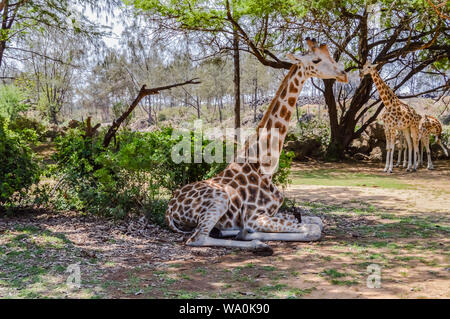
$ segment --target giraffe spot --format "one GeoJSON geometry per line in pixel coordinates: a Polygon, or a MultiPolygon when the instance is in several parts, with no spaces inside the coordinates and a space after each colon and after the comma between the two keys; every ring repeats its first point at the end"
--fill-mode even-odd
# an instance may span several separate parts
{"type": "Polygon", "coordinates": [[[254,184],[258,184],[258,175],[257,177],[256,173],[252,172],[254,173],[251,173],[248,177],[248,179],[249,183],[254,184]]]}
{"type": "Polygon", "coordinates": [[[247,199],[251,202],[255,202],[256,201],[256,197],[258,190],[258,188],[254,186],[250,185],[248,187],[249,198],[247,199]]]}
{"type": "Polygon", "coordinates": [[[182,190],[183,192],[187,192],[191,190],[193,186],[191,185],[187,185],[183,187],[182,190]]]}
{"type": "Polygon", "coordinates": [[[246,174],[248,174],[251,170],[250,166],[247,164],[245,164],[242,169],[242,171],[246,174]]]}
{"type": "Polygon", "coordinates": [[[185,200],[184,203],[186,205],[190,205],[192,203],[192,199],[190,198],[189,198],[185,200]]]}
{"type": "Polygon", "coordinates": [[[234,205],[238,208],[240,207],[242,203],[239,197],[237,196],[233,198],[232,201],[234,205]]]}
{"type": "Polygon", "coordinates": [[[298,75],[300,78],[304,76],[303,75],[302,71],[300,71],[299,70],[298,75]]]}
{"type": "Polygon", "coordinates": [[[266,127],[268,130],[272,127],[272,121],[273,120],[269,119],[268,120],[266,127]]]}
{"type": "Polygon", "coordinates": [[[247,184],[247,180],[245,176],[246,175],[241,174],[238,174],[235,178],[236,182],[241,185],[245,185],[247,184]]]}
{"type": "Polygon", "coordinates": [[[197,197],[198,194],[196,190],[192,190],[186,195],[189,197],[193,197],[195,194],[197,197]]]}
{"type": "Polygon", "coordinates": [[[291,117],[292,112],[290,111],[289,110],[286,114],[285,119],[288,123],[289,122],[291,117]]]}
{"type": "Polygon", "coordinates": [[[298,91],[299,90],[295,87],[294,83],[290,83],[289,91],[293,93],[297,93],[298,91]]]}
{"type": "MultiPolygon", "coordinates": [[[[287,109],[285,105],[283,105],[280,112],[280,116],[284,118],[285,115],[287,111],[287,109]]],[[[291,99],[290,97],[289,99],[291,99]]]]}
{"type": "Polygon", "coordinates": [[[246,188],[240,187],[238,190],[238,192],[243,201],[246,201],[247,197],[247,193],[245,189],[246,188]]]}
{"type": "Polygon", "coordinates": [[[258,205],[263,206],[265,206],[270,200],[270,198],[262,191],[260,191],[259,196],[258,205]]]}
{"type": "Polygon", "coordinates": [[[294,97],[290,97],[288,100],[288,104],[292,107],[294,106],[296,102],[296,98],[294,97]]]}
{"type": "Polygon", "coordinates": [[[238,188],[239,185],[234,181],[232,181],[228,184],[233,188],[238,188]]]}
{"type": "MultiPolygon", "coordinates": [[[[296,78],[294,78],[294,82],[296,86],[299,86],[299,80],[296,78]]],[[[300,71],[299,73],[301,73],[300,71]]]]}
{"type": "Polygon", "coordinates": [[[274,115],[278,112],[279,106],[280,104],[278,100],[275,104],[271,113],[274,115]]]}
{"type": "Polygon", "coordinates": [[[233,176],[233,172],[230,170],[226,170],[225,175],[225,177],[232,178],[233,176]]]}

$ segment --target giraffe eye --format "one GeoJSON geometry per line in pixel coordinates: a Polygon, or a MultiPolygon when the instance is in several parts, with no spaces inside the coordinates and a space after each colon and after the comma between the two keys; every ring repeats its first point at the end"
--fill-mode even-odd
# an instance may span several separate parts
{"type": "Polygon", "coordinates": [[[321,63],[321,59],[319,59],[311,61],[315,64],[319,63],[320,61],[321,63]]]}

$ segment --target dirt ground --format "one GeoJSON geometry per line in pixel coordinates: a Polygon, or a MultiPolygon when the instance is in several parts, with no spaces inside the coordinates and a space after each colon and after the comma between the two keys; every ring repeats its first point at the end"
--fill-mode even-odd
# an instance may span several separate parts
{"type": "Polygon", "coordinates": [[[274,255],[264,257],[245,251],[226,249],[186,247],[183,243],[185,238],[138,218],[117,222],[74,213],[56,214],[45,211],[24,212],[19,216],[0,218],[0,298],[270,298],[450,298],[450,254],[449,250],[450,218],[450,161],[435,162],[435,171],[420,170],[416,173],[405,173],[401,168],[386,177],[380,164],[350,163],[335,164],[321,163],[295,164],[293,172],[293,184],[285,192],[286,196],[307,210],[308,214],[322,217],[325,224],[324,235],[321,241],[312,243],[289,243],[269,242],[274,250],[274,255]],[[71,287],[67,283],[69,265],[78,265],[80,269],[81,287],[71,287]],[[380,269],[380,288],[368,288],[369,269],[380,269]]]}

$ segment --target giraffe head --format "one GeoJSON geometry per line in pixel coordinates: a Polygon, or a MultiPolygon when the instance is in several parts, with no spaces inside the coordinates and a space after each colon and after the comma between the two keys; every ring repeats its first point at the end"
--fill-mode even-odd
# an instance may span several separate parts
{"type": "Polygon", "coordinates": [[[292,54],[288,54],[287,57],[297,64],[306,68],[308,76],[324,79],[335,79],[340,82],[347,83],[348,79],[347,74],[343,68],[331,57],[327,45],[325,44],[318,45],[315,39],[306,38],[306,41],[310,50],[308,53],[300,57],[297,57],[292,54]]]}
{"type": "Polygon", "coordinates": [[[360,76],[361,78],[365,76],[366,75],[370,74],[375,71],[377,71],[377,68],[378,64],[373,64],[369,61],[367,61],[364,65],[362,69],[360,71],[360,76]]]}

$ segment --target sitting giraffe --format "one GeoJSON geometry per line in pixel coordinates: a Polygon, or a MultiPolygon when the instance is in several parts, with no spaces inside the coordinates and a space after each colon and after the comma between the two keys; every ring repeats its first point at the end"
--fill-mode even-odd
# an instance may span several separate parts
{"type": "MultiPolygon", "coordinates": [[[[283,196],[272,182],[272,176],[266,173],[266,162],[257,159],[256,164],[244,157],[244,162],[234,160],[218,175],[210,179],[189,184],[174,192],[173,198],[170,200],[166,214],[166,222],[173,231],[192,234],[186,243],[192,246],[213,246],[234,247],[264,251],[271,251],[270,247],[261,241],[267,240],[304,241],[320,240],[323,224],[319,217],[303,217],[300,222],[292,215],[277,213],[283,202],[283,196]],[[214,228],[218,229],[223,237],[237,235],[237,241],[211,237],[210,233],[214,228]]],[[[326,79],[336,79],[342,82],[348,81],[346,72],[332,59],[326,45],[318,46],[316,41],[308,38],[307,42],[310,52],[300,57],[287,55],[294,62],[257,128],[264,130],[278,129],[278,140],[275,140],[277,151],[281,151],[291,117],[295,109],[297,99],[306,80],[311,77],[326,79]]],[[[270,141],[270,133],[266,136],[259,135],[256,131],[258,142],[266,138],[270,141]]]]}
{"type": "Polygon", "coordinates": [[[419,127],[420,115],[411,107],[401,101],[392,90],[381,78],[377,70],[377,64],[371,64],[368,60],[363,67],[360,73],[361,77],[370,74],[376,86],[382,101],[386,109],[382,117],[384,122],[386,138],[386,164],[384,170],[386,172],[392,173],[393,165],[393,157],[395,146],[396,135],[398,130],[401,130],[407,142],[409,154],[407,171],[416,170],[418,165],[419,127]],[[414,165],[412,165],[412,153],[414,153],[414,165]]]}
{"type": "Polygon", "coordinates": [[[434,169],[431,157],[430,145],[429,138],[430,140],[430,135],[434,135],[436,138],[436,142],[443,150],[447,157],[449,156],[446,147],[445,148],[441,141],[442,135],[442,126],[440,122],[437,118],[428,115],[424,115],[421,120],[419,126],[419,138],[422,144],[420,148],[419,165],[422,166],[423,164],[423,148],[426,147],[427,157],[427,168],[430,170],[434,169]]]}

